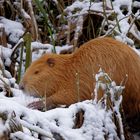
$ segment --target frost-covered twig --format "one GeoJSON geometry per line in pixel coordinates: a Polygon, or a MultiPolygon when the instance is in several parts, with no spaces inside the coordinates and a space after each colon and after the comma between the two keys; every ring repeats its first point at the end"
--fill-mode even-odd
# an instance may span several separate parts
{"type": "Polygon", "coordinates": [[[120,140],[124,140],[125,139],[124,137],[124,133],[122,121],[120,110],[122,101],[122,92],[124,88],[125,87],[123,87],[127,80],[127,76],[125,77],[123,81],[122,81],[120,86],[116,86],[115,82],[111,80],[109,76],[101,69],[100,69],[98,74],[96,76],[96,80],[95,91],[94,89],[95,94],[94,94],[95,96],[94,103],[98,104],[96,103],[101,103],[106,110],[107,111],[111,110],[114,117],[114,121],[116,117],[116,119],[118,124],[117,130],[118,128],[120,140]],[[103,93],[102,97],[103,96],[99,101],[99,102],[97,100],[99,95],[100,96],[101,96],[101,92],[103,92],[103,93]]]}
{"type": "Polygon", "coordinates": [[[13,133],[12,132],[10,138],[13,139],[27,140],[41,140],[32,136],[30,136],[20,131],[17,132],[13,133]]]}
{"type": "Polygon", "coordinates": [[[24,42],[23,38],[21,38],[12,49],[11,58],[14,58],[12,57],[16,54],[15,53],[19,47],[20,48],[23,44],[24,42]]]}
{"type": "Polygon", "coordinates": [[[47,137],[48,138],[52,139],[52,135],[44,130],[38,127],[39,126],[35,126],[31,124],[30,124],[27,122],[23,120],[20,121],[23,126],[26,127],[32,131],[38,132],[40,134],[47,137]]]}
{"type": "MultiPolygon", "coordinates": [[[[126,19],[131,15],[127,15],[129,16],[126,16],[118,20],[118,22],[114,25],[112,26],[114,27],[110,26],[112,28],[108,30],[105,34],[105,35],[102,36],[105,37],[111,35],[114,30],[117,34],[121,34],[122,33],[117,30],[114,29],[118,26],[119,22],[120,22],[125,19],[126,19]]],[[[111,24],[109,21],[109,26],[111,24]]]]}

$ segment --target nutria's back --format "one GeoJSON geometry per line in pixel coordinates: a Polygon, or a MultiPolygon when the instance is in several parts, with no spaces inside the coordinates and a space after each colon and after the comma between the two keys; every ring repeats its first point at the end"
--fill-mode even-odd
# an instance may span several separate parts
{"type": "Polygon", "coordinates": [[[76,74],[77,73],[79,74],[80,82],[80,96],[81,100],[91,99],[91,94],[94,89],[95,81],[93,77],[98,71],[100,67],[106,71],[110,76],[114,80],[119,84],[124,78],[127,73],[128,75],[128,80],[126,84],[126,87],[124,95],[123,104],[126,114],[133,115],[137,114],[140,110],[140,93],[139,95],[140,87],[140,78],[139,74],[140,70],[140,59],[138,55],[128,46],[122,43],[111,38],[98,38],[88,42],[84,44],[74,53],[70,55],[55,55],[57,54],[49,55],[45,55],[32,64],[27,71],[24,76],[22,82],[24,87],[27,91],[36,93],[42,95],[46,95],[48,102],[52,102],[54,104],[65,104],[69,105],[78,101],[77,99],[76,74]],[[36,68],[39,72],[35,74],[36,68]]]}

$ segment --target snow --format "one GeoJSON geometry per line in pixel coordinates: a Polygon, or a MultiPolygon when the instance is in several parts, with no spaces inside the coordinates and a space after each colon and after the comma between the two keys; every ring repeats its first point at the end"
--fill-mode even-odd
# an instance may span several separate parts
{"type": "Polygon", "coordinates": [[[90,10],[97,11],[95,10],[99,11],[103,11],[101,10],[102,8],[102,2],[97,3],[91,2],[91,6],[89,0],[85,0],[83,1],[75,1],[72,5],[67,7],[65,10],[65,12],[66,12],[70,15],[68,17],[72,16],[70,17],[82,15],[89,13],[88,12],[90,6],[90,10]],[[73,14],[72,13],[73,11],[77,11],[74,9],[79,9],[79,11],[73,14]]]}
{"type": "MultiPolygon", "coordinates": [[[[106,2],[109,9],[110,10],[106,10],[106,15],[107,17],[115,12],[117,14],[117,18],[119,22],[120,23],[115,23],[117,22],[116,20],[112,21],[108,20],[108,22],[106,21],[105,20],[105,24],[108,25],[109,29],[105,36],[108,35],[109,35],[113,32],[111,31],[115,31],[116,33],[114,37],[117,38],[125,43],[134,47],[134,42],[132,39],[128,38],[128,32],[131,32],[139,41],[140,35],[140,33],[137,29],[137,33],[133,26],[130,25],[134,23],[130,23],[129,20],[131,20],[132,10],[132,0],[115,0],[112,2],[113,6],[113,10],[110,9],[112,8],[110,0],[106,0],[108,1],[106,2]],[[123,14],[123,10],[120,8],[124,8],[125,7],[128,11],[126,15],[123,14]],[[120,31],[119,29],[120,27],[120,31]],[[108,24],[109,23],[109,26],[108,24]]],[[[75,31],[77,31],[81,32],[82,30],[82,22],[83,24],[82,20],[79,25],[79,19],[81,19],[85,17],[89,12],[89,10],[99,14],[100,11],[100,14],[103,13],[103,9],[102,6],[103,6],[102,2],[89,2],[89,0],[85,0],[81,1],[78,0],[74,2],[70,6],[66,7],[65,11],[67,14],[66,19],[68,19],[72,21],[70,22],[77,25],[75,31]]],[[[140,5],[140,3],[135,1],[133,5],[137,7],[140,5]],[[136,5],[137,3],[137,6],[136,5]]],[[[139,14],[139,9],[138,11],[134,16],[138,18],[140,17],[139,14]]],[[[78,36],[77,33],[78,32],[75,32],[75,36],[76,40],[78,36]]]]}
{"type": "MultiPolygon", "coordinates": [[[[87,101],[73,105],[72,105],[67,109],[63,108],[59,108],[42,113],[42,112],[35,110],[27,109],[26,107],[22,106],[19,104],[12,101],[9,101],[4,99],[0,99],[0,112],[5,112],[5,111],[9,112],[9,113],[14,111],[17,116],[21,116],[21,115],[25,116],[22,119],[18,118],[21,124],[25,127],[32,130],[37,132],[47,137],[52,137],[51,133],[48,132],[53,131],[54,131],[61,134],[67,140],[73,140],[73,139],[77,140],[81,139],[82,140],[89,139],[89,140],[93,138],[93,136],[95,140],[104,139],[104,134],[103,129],[113,136],[116,136],[115,126],[112,121],[110,111],[107,118],[105,115],[106,114],[105,110],[96,108],[90,101],[87,101]],[[73,129],[75,114],[79,109],[85,110],[84,119],[85,117],[84,122],[82,127],[78,129],[73,129]],[[42,128],[38,128],[37,124],[40,124],[42,128]],[[107,128],[103,128],[103,125],[107,126],[105,127],[107,128]],[[57,120],[57,125],[56,122],[56,118],[57,120]]],[[[16,132],[12,137],[17,134],[16,132]]],[[[17,133],[20,134],[22,133],[17,133]]]]}
{"type": "MultiPolygon", "coordinates": [[[[43,44],[40,42],[34,41],[36,42],[32,42],[31,45],[31,47],[33,51],[32,56],[32,61],[36,60],[38,58],[44,54],[47,53],[52,53],[53,47],[53,45],[49,44],[43,44]],[[37,51],[34,51],[35,50],[37,51]]],[[[61,46],[55,46],[56,52],[58,54],[60,54],[66,52],[72,52],[73,46],[71,45],[66,45],[68,44],[61,46]]]]}
{"type": "Polygon", "coordinates": [[[31,18],[27,13],[27,11],[26,13],[24,9],[21,9],[21,11],[23,15],[23,17],[25,17],[27,19],[31,19],[31,18]]]}
{"type": "Polygon", "coordinates": [[[1,58],[4,59],[5,59],[5,66],[10,66],[11,62],[11,59],[10,59],[12,52],[12,50],[8,48],[6,48],[0,45],[1,51],[1,58]]]}
{"type": "Polygon", "coordinates": [[[138,1],[134,1],[133,6],[136,7],[140,7],[140,2],[138,1]]]}
{"type": "MultiPolygon", "coordinates": [[[[10,123],[17,122],[14,124],[21,124],[23,131],[19,131],[10,133],[10,138],[12,139],[39,140],[41,135],[41,138],[47,140],[51,139],[55,139],[56,135],[57,134],[61,136],[66,140],[104,140],[106,135],[108,140],[118,139],[124,140],[124,136],[122,120],[119,110],[120,105],[122,101],[122,95],[119,95],[118,101],[113,98],[124,89],[124,86],[117,86],[115,82],[110,79],[107,74],[100,69],[99,73],[93,77],[96,81],[95,89],[93,89],[95,97],[93,100],[89,100],[77,103],[72,105],[67,108],[58,108],[51,110],[43,112],[29,108],[28,109],[28,105],[34,101],[40,100],[39,98],[28,96],[22,91],[18,89],[18,85],[15,80],[11,75],[9,71],[4,70],[4,76],[2,71],[0,71],[0,89],[2,90],[0,94],[0,114],[7,114],[7,119],[5,123],[0,116],[0,136],[2,136],[5,131],[11,131],[10,123]],[[81,109],[84,113],[84,119],[83,123],[80,128],[74,128],[75,124],[76,115],[81,109]],[[121,136],[119,138],[116,131],[117,127],[113,121],[113,115],[114,111],[117,114],[118,122],[119,123],[121,136]],[[114,103],[113,110],[106,108],[107,101],[107,97],[106,93],[110,93],[111,97],[111,101],[114,103]],[[105,92],[104,97],[99,101],[97,100],[98,96],[98,89],[101,87],[105,92]],[[5,85],[7,85],[10,89],[12,91],[13,97],[6,97],[5,85]],[[103,83],[100,79],[100,77],[107,77],[108,83],[103,83]],[[15,115],[13,118],[13,113],[15,115]],[[101,101],[104,99],[104,102],[101,101]]],[[[132,0],[114,0],[113,5],[113,10],[111,10],[111,5],[110,0],[107,0],[107,5],[110,10],[106,10],[107,16],[115,12],[117,13],[117,17],[119,21],[120,31],[119,30],[115,20],[109,21],[109,29],[108,34],[111,30],[115,32],[115,38],[119,40],[132,46],[134,46],[134,41],[127,36],[128,31],[134,35],[138,40],[140,37],[140,33],[136,28],[132,21],[129,21],[132,9],[132,0]],[[122,14],[121,6],[126,6],[128,11],[127,15],[122,14]]],[[[11,44],[6,44],[9,46],[6,48],[0,45],[0,65],[3,66],[3,61],[5,66],[10,66],[11,62],[11,56],[13,52],[17,47],[20,43],[24,42],[22,36],[25,30],[23,26],[20,22],[10,20],[0,16],[0,27],[4,27],[9,40],[11,44]],[[17,45],[14,46],[10,45],[13,43],[17,45]]],[[[102,2],[89,2],[89,0],[77,0],[74,2],[64,10],[66,13],[65,18],[67,19],[76,25],[74,39],[77,40],[79,36],[82,31],[83,27],[84,16],[88,14],[89,10],[99,13],[99,12],[103,13],[102,2]]],[[[53,48],[53,44],[44,44],[38,41],[33,41],[35,42],[31,42],[32,58],[33,61],[37,59],[41,56],[46,53],[52,53],[53,48]]],[[[71,52],[74,46],[66,44],[61,46],[55,46],[57,55],[66,52],[71,52]]],[[[31,18],[23,9],[22,12],[27,19],[31,18]]],[[[140,2],[135,1],[133,4],[136,7],[140,7],[140,2]]],[[[134,16],[137,18],[140,18],[139,10],[134,16]]],[[[56,0],[52,0],[57,4],[59,2],[56,0]]],[[[25,61],[26,51],[23,55],[25,61]]],[[[140,53],[134,49],[139,55],[140,53]]],[[[66,28],[68,26],[62,26],[66,28]]]]}
{"type": "MultiPolygon", "coordinates": [[[[0,126],[3,126],[3,129],[0,129],[0,133],[3,134],[3,131],[7,131],[11,129],[12,122],[16,122],[16,124],[21,124],[23,128],[23,132],[19,132],[11,133],[10,137],[13,139],[18,138],[25,139],[25,138],[33,140],[35,139],[39,139],[39,135],[46,139],[54,139],[54,133],[56,133],[60,135],[66,140],[86,140],[86,139],[90,140],[94,138],[96,140],[104,139],[104,137],[107,133],[109,139],[118,138],[115,125],[112,118],[112,113],[114,113],[110,110],[106,111],[106,108],[103,107],[101,102],[100,101],[95,103],[94,105],[92,100],[89,100],[77,103],[72,105],[67,108],[58,108],[44,112],[42,112],[37,110],[33,110],[27,107],[28,104],[39,99],[34,97],[28,96],[25,94],[20,90],[15,88],[11,88],[12,94],[13,92],[13,97],[6,97],[4,93],[6,91],[1,92],[0,99],[0,111],[2,114],[6,112],[7,112],[8,118],[7,123],[4,124],[3,121],[0,126]],[[84,119],[83,123],[80,128],[74,128],[75,124],[76,114],[80,111],[84,111],[84,116],[83,114],[84,119]]],[[[96,75],[96,82],[99,84],[105,84],[100,81],[100,76],[108,76],[101,70],[98,72],[100,73],[96,75]]],[[[115,83],[113,81],[111,85],[111,86],[116,88],[114,89],[118,89],[115,83]]],[[[9,81],[3,78],[7,84],[8,85],[10,84],[9,81]]],[[[110,93],[113,95],[116,91],[112,90],[110,93]]],[[[121,105],[120,104],[116,104],[116,108],[117,108],[121,105]]],[[[15,82],[14,79],[9,79],[13,82],[15,82]]],[[[99,86],[95,88],[99,88],[101,86],[99,86]]]]}
{"type": "Polygon", "coordinates": [[[17,138],[16,139],[29,140],[39,140],[39,139],[31,137],[32,136],[27,135],[20,131],[17,132],[13,134],[11,134],[11,138],[13,139],[17,138]]]}
{"type": "Polygon", "coordinates": [[[9,41],[14,42],[12,43],[17,43],[20,38],[23,34],[24,33],[24,29],[23,25],[19,22],[14,21],[7,19],[3,17],[0,17],[0,23],[2,23],[5,29],[5,31],[7,35],[8,37],[9,35],[9,41]]]}

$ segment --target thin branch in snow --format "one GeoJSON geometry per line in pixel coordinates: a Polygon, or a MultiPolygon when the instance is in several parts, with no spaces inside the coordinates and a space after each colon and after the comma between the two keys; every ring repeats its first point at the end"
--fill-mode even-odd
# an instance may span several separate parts
{"type": "Polygon", "coordinates": [[[51,134],[42,129],[37,126],[35,126],[31,124],[30,124],[27,122],[23,120],[20,121],[23,126],[26,127],[32,131],[38,132],[40,134],[47,137],[48,138],[52,140],[53,138],[51,134]]]}

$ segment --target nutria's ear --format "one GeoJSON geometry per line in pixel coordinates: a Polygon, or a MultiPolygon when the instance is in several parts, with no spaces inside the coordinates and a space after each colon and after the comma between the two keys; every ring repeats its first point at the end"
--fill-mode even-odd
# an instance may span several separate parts
{"type": "Polygon", "coordinates": [[[53,67],[55,64],[55,59],[53,58],[48,58],[47,61],[47,65],[51,67],[53,67]]]}

